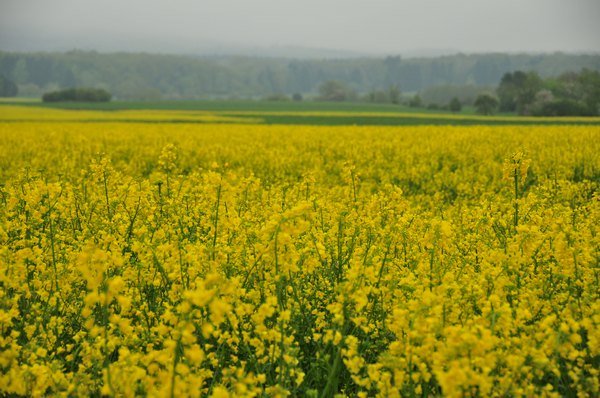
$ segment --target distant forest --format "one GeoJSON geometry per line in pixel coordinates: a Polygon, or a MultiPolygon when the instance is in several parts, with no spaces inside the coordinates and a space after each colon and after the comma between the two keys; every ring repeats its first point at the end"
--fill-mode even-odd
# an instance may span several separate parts
{"type": "Polygon", "coordinates": [[[319,85],[326,81],[336,80],[344,83],[359,94],[396,87],[403,93],[416,93],[439,86],[497,86],[504,73],[518,70],[536,72],[542,77],[556,76],[569,71],[578,71],[584,68],[600,71],[600,55],[577,55],[560,53],[535,55],[523,54],[504,54],[456,55],[433,58],[404,58],[397,56],[382,58],[354,58],[331,60],[304,60],[226,56],[208,57],[122,53],[101,53],[85,51],[73,51],[64,53],[20,53],[0,52],[0,75],[17,84],[20,96],[38,97],[49,91],[75,87],[92,87],[107,90],[117,99],[197,99],[220,98],[262,98],[277,94],[291,95],[295,93],[307,96],[316,95],[319,85]]]}

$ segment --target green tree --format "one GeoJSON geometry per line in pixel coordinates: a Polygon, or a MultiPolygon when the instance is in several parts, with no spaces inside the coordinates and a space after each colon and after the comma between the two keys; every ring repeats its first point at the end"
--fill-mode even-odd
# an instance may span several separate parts
{"type": "Polygon", "coordinates": [[[462,105],[460,101],[457,97],[454,97],[449,103],[448,107],[450,111],[454,112],[455,113],[460,112],[462,108],[462,105]]]}
{"type": "Polygon", "coordinates": [[[355,94],[353,90],[344,83],[336,80],[331,80],[323,82],[318,88],[319,94],[319,99],[326,101],[347,101],[355,98],[355,94]]]}
{"type": "Polygon", "coordinates": [[[13,97],[17,96],[18,92],[18,88],[16,84],[12,81],[2,75],[0,75],[0,97],[13,97]]]}
{"type": "Polygon", "coordinates": [[[536,98],[536,94],[543,88],[543,82],[539,75],[535,72],[530,72],[516,71],[512,73],[506,73],[502,78],[496,92],[499,98],[499,106],[501,111],[516,112],[520,114],[525,114],[530,111],[530,107],[534,102],[536,98]]]}
{"type": "Polygon", "coordinates": [[[399,86],[400,85],[394,84],[390,86],[388,90],[389,100],[392,104],[399,104],[401,92],[399,86]]]}
{"type": "Polygon", "coordinates": [[[418,95],[416,95],[412,98],[411,98],[408,104],[411,107],[418,108],[423,106],[423,102],[420,96],[418,95]]]}
{"type": "Polygon", "coordinates": [[[365,100],[369,102],[376,103],[386,103],[390,102],[390,99],[388,93],[384,91],[380,90],[374,90],[370,92],[365,96],[365,100]]]}
{"type": "Polygon", "coordinates": [[[33,80],[34,80],[30,75],[28,71],[27,63],[27,59],[33,55],[26,57],[22,57],[17,60],[12,71],[9,75],[15,82],[19,84],[34,83],[33,80]]]}
{"type": "Polygon", "coordinates": [[[531,114],[542,116],[592,116],[600,114],[600,72],[584,69],[580,73],[572,72],[565,73],[556,78],[548,79],[543,82],[547,88],[538,92],[536,96],[536,100],[531,108],[531,114]]]}
{"type": "Polygon", "coordinates": [[[402,71],[401,69],[402,65],[402,60],[401,56],[387,56],[383,61],[383,65],[385,70],[384,75],[384,83],[391,86],[397,85],[401,77],[402,71]]]}
{"type": "Polygon", "coordinates": [[[481,94],[476,98],[474,105],[477,111],[477,113],[485,115],[490,115],[494,113],[498,108],[499,102],[497,98],[489,94],[481,94]]]}
{"type": "Polygon", "coordinates": [[[578,82],[581,87],[581,93],[582,91],[581,99],[585,104],[592,115],[596,115],[600,114],[600,72],[587,69],[583,69],[577,79],[578,82]]]}

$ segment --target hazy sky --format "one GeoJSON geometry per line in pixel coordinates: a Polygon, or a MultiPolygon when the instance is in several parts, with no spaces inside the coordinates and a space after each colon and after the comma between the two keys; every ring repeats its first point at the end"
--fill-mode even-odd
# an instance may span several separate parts
{"type": "Polygon", "coordinates": [[[346,50],[364,53],[390,54],[418,50],[447,50],[467,52],[515,51],[536,51],[600,52],[600,0],[372,0],[102,0],[0,0],[0,50],[43,50],[96,49],[101,51],[204,52],[222,48],[292,46],[346,50]]]}

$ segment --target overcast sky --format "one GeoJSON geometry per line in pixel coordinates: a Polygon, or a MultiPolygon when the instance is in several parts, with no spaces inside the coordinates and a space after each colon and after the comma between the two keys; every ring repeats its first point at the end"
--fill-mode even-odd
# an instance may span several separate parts
{"type": "Polygon", "coordinates": [[[100,51],[203,52],[224,48],[298,46],[302,47],[345,50],[361,53],[394,54],[425,50],[439,50],[457,52],[534,51],[600,52],[600,0],[328,0],[101,0],[0,0],[0,50],[44,50],[95,49],[100,51]]]}

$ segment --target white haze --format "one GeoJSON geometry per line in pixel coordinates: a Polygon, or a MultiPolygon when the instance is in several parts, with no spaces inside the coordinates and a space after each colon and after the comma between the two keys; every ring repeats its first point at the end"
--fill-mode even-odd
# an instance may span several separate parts
{"type": "Polygon", "coordinates": [[[339,56],[397,54],[420,55],[461,52],[600,52],[600,0],[594,0],[453,0],[415,0],[411,1],[373,0],[167,0],[100,1],[78,0],[0,0],[0,50],[21,51],[60,51],[79,49],[106,51],[139,51],[165,53],[214,54],[232,53],[251,54],[279,53],[285,55],[317,56],[327,54],[339,56]]]}

